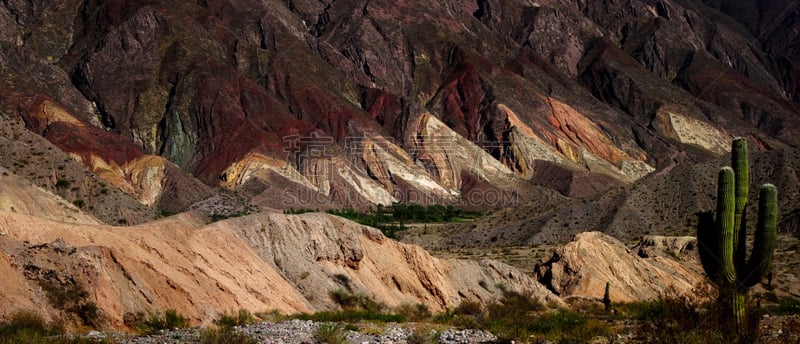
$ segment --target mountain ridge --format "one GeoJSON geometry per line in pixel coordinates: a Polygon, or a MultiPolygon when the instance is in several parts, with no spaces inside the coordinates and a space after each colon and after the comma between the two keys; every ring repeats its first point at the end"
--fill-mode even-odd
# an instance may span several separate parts
{"type": "MultiPolygon", "coordinates": [[[[696,145],[716,156],[725,152],[722,142],[734,136],[749,135],[761,150],[796,146],[798,114],[791,72],[791,48],[777,46],[773,36],[755,35],[751,32],[790,32],[796,25],[787,14],[773,29],[753,24],[753,20],[718,4],[693,1],[565,3],[546,1],[535,4],[511,0],[430,3],[425,11],[411,2],[338,1],[333,3],[220,1],[195,4],[153,1],[96,3],[73,0],[5,4],[0,10],[7,33],[0,36],[3,46],[3,113],[23,120],[28,128],[81,159],[83,164],[140,201],[170,212],[186,210],[197,197],[211,197],[212,189],[193,197],[165,187],[169,183],[199,187],[196,178],[212,187],[241,189],[248,179],[226,179],[247,158],[260,154],[275,161],[260,165],[302,185],[326,207],[384,204],[411,200],[410,193],[432,194],[431,202],[459,203],[474,180],[487,189],[506,190],[545,177],[534,170],[536,159],[552,161],[588,178],[574,178],[578,182],[609,177],[628,183],[671,164],[673,154],[697,154],[696,145]],[[469,157],[503,165],[512,180],[470,168],[471,160],[459,161],[441,152],[463,146],[469,157]],[[149,174],[145,189],[131,188],[124,179],[149,174]],[[363,155],[379,137],[390,140],[379,145],[387,156],[363,155]],[[430,120],[441,121],[447,130],[426,138],[430,120]],[[156,165],[135,163],[145,155],[166,159],[156,165]],[[59,118],[41,112],[58,110],[59,118]],[[613,18],[603,10],[621,13],[613,18]]],[[[260,173],[249,174],[262,189],[284,184],[260,173]]],[[[289,208],[285,203],[262,197],[268,208],[289,208]]],[[[764,6],[764,14],[779,8],[764,6]]]]}

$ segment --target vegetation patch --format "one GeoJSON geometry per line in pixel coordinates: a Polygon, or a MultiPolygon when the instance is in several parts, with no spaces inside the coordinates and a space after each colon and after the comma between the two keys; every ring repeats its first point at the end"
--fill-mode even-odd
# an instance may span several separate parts
{"type": "Polygon", "coordinates": [[[258,340],[244,333],[235,330],[231,327],[224,326],[219,328],[213,327],[204,329],[200,334],[200,344],[257,344],[258,340]]]}
{"type": "Polygon", "coordinates": [[[30,264],[24,265],[24,270],[26,277],[37,282],[40,287],[45,293],[50,304],[55,308],[73,316],[84,325],[94,328],[99,328],[103,319],[101,312],[95,303],[88,301],[89,293],[85,290],[80,282],[71,276],[64,276],[51,269],[43,269],[37,266],[30,264]]]}
{"type": "Polygon", "coordinates": [[[146,334],[150,334],[157,333],[163,330],[179,329],[188,327],[188,321],[185,316],[172,309],[170,309],[163,312],[157,311],[146,314],[142,312],[125,314],[124,319],[125,325],[138,330],[139,331],[146,334]]]}
{"type": "Polygon", "coordinates": [[[453,310],[436,316],[435,321],[463,328],[475,328],[490,332],[497,336],[499,342],[504,343],[514,341],[520,343],[545,341],[583,343],[588,342],[598,336],[607,336],[611,333],[608,325],[602,321],[590,318],[567,309],[549,309],[538,301],[526,295],[511,291],[505,291],[503,298],[484,307],[474,302],[466,302],[453,310]]]}
{"type": "Polygon", "coordinates": [[[294,317],[294,318],[302,320],[311,320],[319,322],[347,322],[370,321],[389,323],[401,323],[407,320],[402,316],[403,315],[383,312],[375,312],[364,310],[343,310],[341,311],[322,311],[311,314],[300,314],[294,317]]]}
{"type": "Polygon", "coordinates": [[[347,208],[340,210],[328,210],[327,212],[331,214],[349,219],[358,223],[376,228],[380,230],[387,236],[392,238],[396,237],[397,232],[407,229],[407,224],[414,223],[430,223],[461,222],[474,220],[482,216],[482,213],[455,208],[453,206],[433,205],[424,205],[395,203],[389,206],[384,206],[380,205],[365,212],[360,212],[351,208],[347,208]]]}
{"type": "Polygon", "coordinates": [[[49,323],[36,313],[28,310],[22,310],[11,314],[8,320],[0,323],[0,344],[82,344],[95,343],[102,344],[111,342],[106,339],[99,339],[69,336],[65,334],[65,328],[60,323],[49,323]]]}
{"type": "Polygon", "coordinates": [[[237,312],[230,312],[232,313],[225,312],[221,314],[218,318],[214,320],[214,324],[221,327],[226,327],[243,326],[251,324],[256,322],[256,320],[252,313],[245,309],[241,309],[237,312]]]}
{"type": "Polygon", "coordinates": [[[318,326],[314,331],[312,335],[313,339],[318,343],[335,344],[343,344],[347,343],[347,340],[344,327],[340,324],[334,323],[323,323],[318,326]]]}

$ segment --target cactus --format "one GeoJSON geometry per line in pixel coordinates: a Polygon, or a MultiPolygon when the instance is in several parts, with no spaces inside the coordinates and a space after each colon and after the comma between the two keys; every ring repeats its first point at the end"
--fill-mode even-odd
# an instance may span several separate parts
{"type": "Polygon", "coordinates": [[[606,312],[609,312],[611,308],[610,291],[610,284],[608,281],[605,286],[605,290],[603,298],[603,302],[604,306],[606,312]]]}
{"type": "Polygon", "coordinates": [[[698,239],[701,262],[707,274],[719,290],[719,304],[723,320],[735,326],[740,335],[745,329],[745,307],[748,289],[756,284],[768,273],[775,246],[777,211],[777,192],[774,185],[768,183],[761,186],[758,202],[758,217],[753,250],[748,261],[746,254],[746,211],[749,183],[749,169],[747,157],[747,141],[743,138],[736,138],[732,145],[732,167],[725,166],[719,170],[716,219],[709,213],[701,213],[698,224],[698,239]]]}

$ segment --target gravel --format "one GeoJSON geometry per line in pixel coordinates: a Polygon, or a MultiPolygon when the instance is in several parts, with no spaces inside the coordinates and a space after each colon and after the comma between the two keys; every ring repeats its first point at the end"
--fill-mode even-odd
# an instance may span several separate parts
{"type": "MultiPolygon", "coordinates": [[[[247,334],[263,344],[289,344],[314,343],[313,333],[321,323],[307,320],[291,320],[280,322],[262,322],[240,327],[235,327],[234,330],[247,334]]],[[[424,326],[416,326],[412,323],[405,324],[387,324],[378,330],[372,329],[367,333],[347,330],[343,330],[350,344],[391,344],[407,343],[407,339],[416,331],[434,331],[424,326]]],[[[194,328],[164,331],[158,334],[152,335],[133,336],[119,333],[112,334],[92,333],[93,338],[113,337],[115,341],[124,344],[162,344],[185,343],[199,343],[202,329],[194,328]]],[[[440,343],[447,344],[478,343],[488,343],[496,341],[496,337],[490,333],[472,329],[463,330],[453,329],[447,329],[436,333],[440,343]]]]}

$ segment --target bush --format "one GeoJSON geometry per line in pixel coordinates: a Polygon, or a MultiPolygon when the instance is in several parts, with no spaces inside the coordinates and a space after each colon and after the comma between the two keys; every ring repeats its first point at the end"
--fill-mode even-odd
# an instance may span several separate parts
{"type": "Polygon", "coordinates": [[[420,303],[418,304],[402,304],[396,309],[396,313],[402,316],[405,320],[410,321],[419,322],[431,318],[432,314],[426,305],[420,303]]]}
{"type": "Polygon", "coordinates": [[[368,296],[362,293],[352,293],[342,289],[338,289],[330,292],[331,299],[343,308],[346,309],[365,310],[369,312],[380,313],[384,311],[385,305],[372,299],[368,296]]]}
{"type": "Polygon", "coordinates": [[[715,297],[712,289],[698,289],[690,296],[679,295],[673,290],[669,290],[654,301],[620,305],[629,312],[630,316],[640,321],[637,337],[648,343],[718,343],[722,344],[737,343],[754,343],[758,333],[757,326],[759,315],[754,313],[747,314],[747,327],[743,332],[745,337],[737,338],[738,329],[726,328],[726,323],[719,318],[719,312],[715,297]]]}
{"type": "Polygon", "coordinates": [[[72,204],[76,206],[78,208],[83,208],[85,204],[85,201],[81,199],[76,199],[72,201],[72,204]]]}
{"type": "Polygon", "coordinates": [[[61,178],[60,178],[56,181],[55,185],[57,188],[62,189],[67,188],[70,186],[70,182],[68,180],[61,178]]]}
{"type": "Polygon", "coordinates": [[[184,328],[188,327],[188,322],[186,318],[175,310],[174,309],[170,309],[164,312],[153,312],[148,314],[147,317],[143,319],[143,313],[136,316],[139,319],[134,319],[134,327],[145,333],[151,334],[156,333],[162,330],[168,330],[178,328],[184,328]]]}
{"type": "Polygon", "coordinates": [[[427,327],[421,327],[416,329],[405,339],[408,344],[434,344],[439,343],[439,332],[427,327]]]}
{"type": "Polygon", "coordinates": [[[65,331],[63,327],[59,324],[48,323],[37,314],[31,311],[18,311],[10,316],[9,320],[0,324],[0,344],[66,344],[111,343],[106,339],[94,339],[79,337],[70,337],[64,335],[65,331]]]}
{"type": "Polygon", "coordinates": [[[347,339],[344,332],[344,328],[340,324],[334,323],[321,323],[314,331],[312,335],[313,339],[317,342],[329,344],[343,344],[347,343],[347,339]]]}
{"type": "Polygon", "coordinates": [[[84,325],[96,328],[100,327],[103,318],[101,310],[92,302],[88,300],[89,293],[83,288],[82,283],[71,276],[60,275],[57,271],[50,269],[45,270],[31,264],[27,264],[23,268],[34,276],[36,282],[45,293],[50,304],[57,309],[74,315],[82,321],[84,325]]]}
{"type": "Polygon", "coordinates": [[[26,332],[42,334],[48,336],[63,334],[63,329],[50,327],[42,317],[31,311],[23,310],[15,312],[11,315],[9,321],[0,324],[0,337],[6,337],[13,336],[19,333],[26,332]]]}
{"type": "Polygon", "coordinates": [[[784,297],[779,299],[778,305],[774,307],[773,314],[785,315],[800,314],[800,300],[795,299],[790,297],[784,297]]]}
{"type": "Polygon", "coordinates": [[[202,331],[200,335],[200,342],[203,344],[257,344],[258,340],[246,334],[234,330],[230,327],[222,327],[220,328],[208,328],[202,331]]]}
{"type": "Polygon", "coordinates": [[[533,339],[541,339],[558,342],[578,342],[585,343],[597,336],[607,336],[610,332],[606,324],[600,321],[589,319],[572,311],[563,309],[547,310],[542,303],[526,295],[511,291],[506,291],[502,299],[488,305],[484,311],[479,304],[472,302],[465,302],[452,311],[438,316],[435,320],[464,328],[476,328],[488,331],[496,335],[501,343],[513,341],[524,342],[533,339]]]}
{"type": "Polygon", "coordinates": [[[311,320],[319,322],[344,322],[367,321],[374,321],[387,323],[390,322],[404,322],[405,320],[402,315],[379,312],[372,312],[364,310],[344,310],[340,311],[323,311],[310,314],[302,314],[295,316],[296,319],[305,320],[311,320]]]}
{"type": "Polygon", "coordinates": [[[214,320],[214,324],[223,327],[244,326],[256,322],[255,317],[248,310],[244,309],[240,309],[238,312],[234,313],[233,312],[229,313],[226,312],[222,314],[216,319],[214,320]]]}

